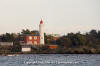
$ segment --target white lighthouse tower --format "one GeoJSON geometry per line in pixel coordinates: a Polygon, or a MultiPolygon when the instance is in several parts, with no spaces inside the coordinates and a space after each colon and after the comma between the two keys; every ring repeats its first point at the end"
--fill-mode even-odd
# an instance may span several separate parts
{"type": "Polygon", "coordinates": [[[42,19],[41,19],[39,27],[40,33],[40,45],[44,45],[45,44],[44,39],[44,25],[42,19]]]}

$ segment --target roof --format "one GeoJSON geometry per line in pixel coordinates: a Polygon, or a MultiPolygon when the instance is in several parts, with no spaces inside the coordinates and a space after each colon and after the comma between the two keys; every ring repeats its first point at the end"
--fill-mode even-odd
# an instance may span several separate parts
{"type": "Polygon", "coordinates": [[[41,18],[40,24],[43,24],[43,22],[41,18]]]}
{"type": "Polygon", "coordinates": [[[23,36],[41,36],[38,34],[26,34],[23,36]]]}

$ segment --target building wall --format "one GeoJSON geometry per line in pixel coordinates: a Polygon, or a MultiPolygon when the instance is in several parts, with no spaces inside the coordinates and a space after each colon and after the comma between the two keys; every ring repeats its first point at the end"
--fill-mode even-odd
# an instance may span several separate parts
{"type": "Polygon", "coordinates": [[[51,49],[57,49],[58,47],[58,45],[48,45],[48,48],[51,49]]]}
{"type": "Polygon", "coordinates": [[[23,48],[22,46],[22,52],[30,52],[31,50],[31,48],[29,47],[25,47],[23,48]]]}
{"type": "Polygon", "coordinates": [[[42,20],[41,19],[39,27],[40,35],[40,44],[43,45],[45,44],[44,39],[44,25],[42,20]]]}
{"type": "Polygon", "coordinates": [[[3,46],[13,46],[13,42],[0,42],[0,45],[3,46]]]}
{"type": "Polygon", "coordinates": [[[40,36],[26,36],[25,39],[26,44],[29,45],[39,45],[40,43],[40,36]]]}

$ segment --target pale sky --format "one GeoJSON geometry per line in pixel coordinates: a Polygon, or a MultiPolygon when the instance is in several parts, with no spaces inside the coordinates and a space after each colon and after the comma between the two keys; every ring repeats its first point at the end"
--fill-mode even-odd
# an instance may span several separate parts
{"type": "Polygon", "coordinates": [[[21,32],[22,29],[27,29],[25,28],[32,30],[38,30],[39,28],[39,23],[41,19],[42,18],[44,22],[45,28],[45,32],[48,33],[49,33],[66,34],[72,32],[77,32],[79,31],[83,33],[88,32],[92,29],[95,29],[100,30],[100,0],[0,0],[0,34],[8,32],[9,33],[14,32],[16,33],[21,32]]]}

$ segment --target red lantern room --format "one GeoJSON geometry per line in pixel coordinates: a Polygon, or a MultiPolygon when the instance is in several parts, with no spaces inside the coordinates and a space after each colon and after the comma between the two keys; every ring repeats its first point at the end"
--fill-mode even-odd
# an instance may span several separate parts
{"type": "Polygon", "coordinates": [[[41,18],[40,24],[43,24],[43,22],[41,18]]]}

